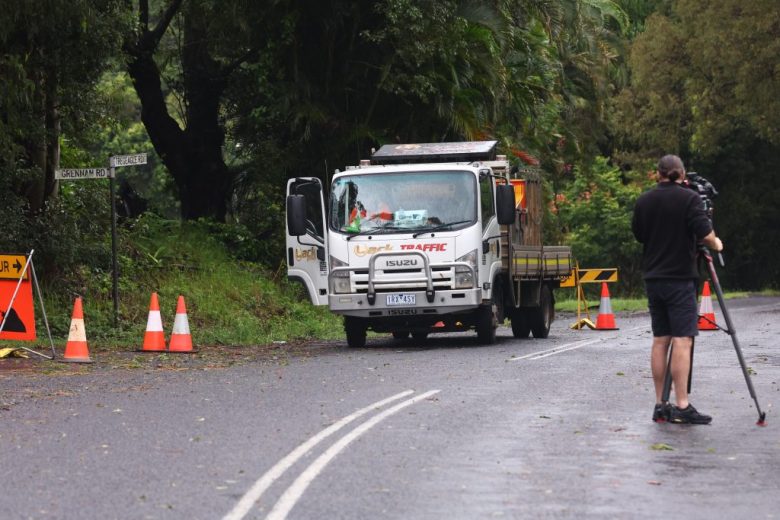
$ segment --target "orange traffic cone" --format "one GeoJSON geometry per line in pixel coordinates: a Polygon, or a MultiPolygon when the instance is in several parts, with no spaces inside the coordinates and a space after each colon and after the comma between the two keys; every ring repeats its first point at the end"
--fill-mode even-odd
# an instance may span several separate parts
{"type": "Polygon", "coordinates": [[[159,306],[157,293],[153,292],[151,296],[150,307],[145,335],[141,352],[160,352],[166,350],[164,334],[159,306]]]}
{"type": "Polygon", "coordinates": [[[83,316],[82,301],[79,296],[75,301],[68,338],[65,349],[64,355],[61,361],[65,362],[82,363],[92,363],[88,350],[83,316]]]}
{"type": "Polygon", "coordinates": [[[194,353],[187,315],[184,297],[180,295],[178,299],[175,319],[169,345],[169,351],[173,353],[194,353]]]}
{"type": "Polygon", "coordinates": [[[615,318],[612,310],[608,288],[606,283],[602,281],[602,287],[599,311],[596,323],[596,330],[617,330],[618,328],[615,322],[615,318]]]}
{"type": "Polygon", "coordinates": [[[709,283],[705,280],[703,287],[699,313],[698,330],[718,330],[715,319],[709,283]]]}

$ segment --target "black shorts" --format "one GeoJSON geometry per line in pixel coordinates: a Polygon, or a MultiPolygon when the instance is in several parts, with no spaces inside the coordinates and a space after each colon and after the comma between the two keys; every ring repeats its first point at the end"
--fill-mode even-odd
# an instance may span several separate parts
{"type": "Polygon", "coordinates": [[[692,337],[698,335],[698,314],[696,296],[696,280],[679,280],[667,279],[665,280],[645,280],[646,289],[653,333],[655,337],[667,336],[678,337],[692,337]]]}

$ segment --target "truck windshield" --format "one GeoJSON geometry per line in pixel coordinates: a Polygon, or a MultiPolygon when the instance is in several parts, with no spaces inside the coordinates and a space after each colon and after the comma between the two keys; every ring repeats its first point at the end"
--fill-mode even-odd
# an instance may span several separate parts
{"type": "Polygon", "coordinates": [[[466,171],[381,173],[345,176],[334,181],[330,198],[331,204],[329,217],[331,230],[352,234],[417,232],[429,228],[435,228],[451,230],[465,227],[475,222],[477,213],[476,192],[477,188],[475,176],[466,171]]]}

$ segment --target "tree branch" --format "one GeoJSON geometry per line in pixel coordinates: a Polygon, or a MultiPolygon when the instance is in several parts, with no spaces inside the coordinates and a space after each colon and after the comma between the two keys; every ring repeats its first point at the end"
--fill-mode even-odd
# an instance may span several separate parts
{"type": "Polygon", "coordinates": [[[148,0],[139,0],[139,19],[142,29],[144,33],[148,32],[148,25],[149,13],[148,0]]]}
{"type": "Polygon", "coordinates": [[[259,46],[250,49],[245,53],[229,63],[221,67],[220,72],[222,77],[227,77],[236,69],[255,55],[261,50],[259,46]]]}
{"type": "Polygon", "coordinates": [[[133,56],[139,57],[142,55],[151,55],[157,47],[162,37],[165,33],[184,0],[172,0],[154,29],[149,30],[149,4],[148,0],[138,0],[139,12],[138,18],[140,29],[136,39],[131,39],[129,34],[124,44],[124,50],[133,56]]]}
{"type": "MultiPolygon", "coordinates": [[[[145,37],[150,39],[146,43],[151,45],[152,49],[156,48],[160,40],[170,24],[173,18],[178,11],[184,0],[172,0],[171,3],[166,10],[155,28],[151,31],[146,33],[145,37]]],[[[141,0],[142,2],[146,2],[146,0],[141,0]]]]}

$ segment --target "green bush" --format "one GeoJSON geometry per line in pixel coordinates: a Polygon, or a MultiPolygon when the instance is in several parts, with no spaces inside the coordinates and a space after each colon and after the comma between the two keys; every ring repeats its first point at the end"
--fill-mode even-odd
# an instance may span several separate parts
{"type": "Polygon", "coordinates": [[[635,239],[631,230],[631,220],[634,204],[645,184],[640,177],[630,172],[625,173],[610,165],[606,158],[599,157],[588,170],[575,169],[573,182],[567,186],[557,203],[560,218],[566,229],[566,243],[572,246],[573,253],[581,268],[606,268],[617,267],[619,271],[619,288],[623,294],[636,295],[641,291],[641,246],[635,239]]]}

